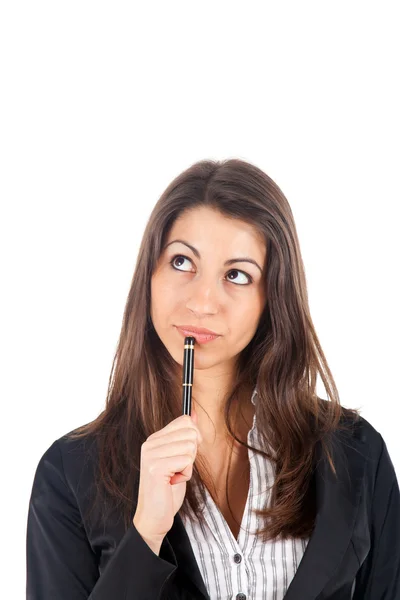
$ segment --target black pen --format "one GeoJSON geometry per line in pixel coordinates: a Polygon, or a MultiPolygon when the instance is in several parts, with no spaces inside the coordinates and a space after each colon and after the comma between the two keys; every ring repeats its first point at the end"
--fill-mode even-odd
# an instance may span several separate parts
{"type": "Polygon", "coordinates": [[[194,352],[195,338],[192,336],[186,336],[184,340],[183,368],[182,387],[183,387],[182,394],[183,415],[191,415],[192,395],[193,380],[194,360],[194,352]]]}

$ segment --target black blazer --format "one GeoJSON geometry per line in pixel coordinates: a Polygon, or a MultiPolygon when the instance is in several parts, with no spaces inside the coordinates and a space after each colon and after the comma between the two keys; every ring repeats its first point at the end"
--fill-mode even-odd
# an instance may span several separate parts
{"type": "MultiPolygon", "coordinates": [[[[72,441],[63,436],[51,445],[40,460],[35,473],[29,507],[27,527],[27,600],[210,600],[178,511],[172,528],[164,539],[159,557],[152,551],[132,524],[126,531],[118,514],[112,514],[104,528],[95,514],[88,520],[81,519],[91,498],[88,491],[93,480],[96,457],[95,444],[85,441],[72,441]]],[[[285,600],[400,600],[400,494],[395,472],[384,441],[379,433],[361,417],[349,435],[335,434],[334,458],[339,478],[335,479],[325,458],[317,462],[315,473],[317,508],[316,524],[297,571],[285,595],[285,600]]]]}

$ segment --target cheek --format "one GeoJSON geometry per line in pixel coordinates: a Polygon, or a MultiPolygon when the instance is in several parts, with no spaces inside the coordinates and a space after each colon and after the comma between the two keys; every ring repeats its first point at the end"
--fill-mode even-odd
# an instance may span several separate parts
{"type": "Polygon", "coordinates": [[[154,278],[153,282],[153,286],[154,292],[158,298],[163,298],[163,294],[170,295],[173,293],[174,288],[176,288],[176,284],[174,284],[171,277],[162,270],[158,275],[158,276],[154,278]]]}
{"type": "Polygon", "coordinates": [[[161,315],[167,314],[177,305],[178,298],[176,286],[173,286],[170,281],[160,277],[160,278],[153,280],[151,286],[151,302],[154,313],[161,315]]]}
{"type": "Polygon", "coordinates": [[[245,307],[241,307],[241,310],[235,311],[235,313],[232,317],[230,328],[232,332],[235,332],[235,338],[241,343],[249,342],[253,337],[258,327],[260,315],[260,308],[258,304],[254,303],[245,307]]]}
{"type": "Polygon", "coordinates": [[[169,283],[164,283],[159,286],[157,290],[157,297],[160,310],[166,312],[178,304],[179,295],[177,289],[169,283]]]}

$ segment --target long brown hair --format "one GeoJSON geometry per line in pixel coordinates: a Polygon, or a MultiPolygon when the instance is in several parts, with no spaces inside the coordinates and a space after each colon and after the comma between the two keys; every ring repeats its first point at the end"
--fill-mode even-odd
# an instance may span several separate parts
{"type": "MultiPolygon", "coordinates": [[[[358,417],[358,410],[341,407],[337,389],[320,344],[310,315],[305,274],[293,215],[287,199],[272,179],[255,165],[238,159],[221,160],[203,160],[192,165],[173,180],[156,203],[145,228],[124,312],[121,331],[110,375],[105,408],[95,420],[69,434],[73,439],[88,435],[95,437],[98,456],[97,483],[97,502],[115,508],[123,514],[126,527],[130,524],[139,483],[141,445],[148,437],[182,414],[182,374],[156,333],[150,317],[151,279],[173,223],[185,210],[206,206],[218,211],[224,216],[249,223],[264,236],[266,247],[266,266],[263,280],[267,301],[255,335],[237,359],[237,377],[225,405],[225,422],[230,435],[244,446],[273,461],[275,472],[270,504],[255,514],[263,519],[264,527],[258,531],[265,541],[277,537],[308,537],[315,523],[315,492],[312,480],[319,448],[323,450],[334,474],[336,474],[329,442],[334,432],[358,417]],[[256,415],[257,433],[265,442],[264,450],[254,448],[238,438],[231,425],[233,403],[241,397],[243,391],[257,387],[256,415]],[[328,400],[319,398],[316,393],[317,374],[322,378],[328,400]]],[[[180,513],[192,519],[191,508],[197,519],[202,519],[205,499],[204,484],[214,496],[212,479],[207,475],[207,466],[199,450],[180,513]]]]}

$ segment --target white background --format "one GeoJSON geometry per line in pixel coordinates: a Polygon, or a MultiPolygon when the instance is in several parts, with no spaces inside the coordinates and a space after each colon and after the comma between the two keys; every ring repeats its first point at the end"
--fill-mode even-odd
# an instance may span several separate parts
{"type": "Polygon", "coordinates": [[[1,579],[2,597],[25,598],[25,544],[27,509],[35,470],[42,453],[61,435],[95,418],[104,407],[109,375],[139,245],[150,211],[169,182],[192,163],[203,158],[242,158],[259,166],[280,185],[294,212],[307,278],[312,318],[344,405],[358,408],[384,437],[396,469],[400,473],[398,410],[399,398],[399,178],[399,25],[396,2],[201,2],[70,2],[12,0],[1,3],[0,24],[1,265],[2,465],[2,565],[9,564],[1,579]]]}

